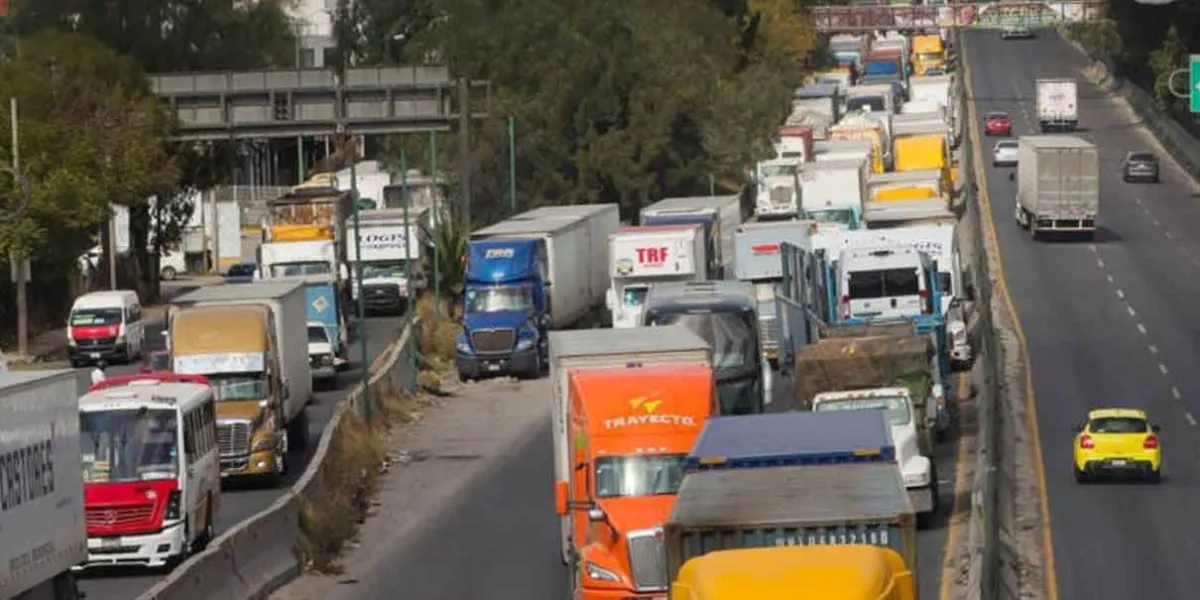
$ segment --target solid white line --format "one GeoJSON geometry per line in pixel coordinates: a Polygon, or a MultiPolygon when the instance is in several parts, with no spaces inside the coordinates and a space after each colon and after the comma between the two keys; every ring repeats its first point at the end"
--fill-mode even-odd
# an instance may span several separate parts
{"type": "Polygon", "coordinates": [[[1118,289],[1116,291],[1116,296],[1117,294],[1118,298],[1124,299],[1125,295],[1123,291],[1124,290],[1118,289]]]}
{"type": "Polygon", "coordinates": [[[1196,420],[1190,413],[1186,413],[1185,416],[1189,424],[1193,427],[1197,425],[1197,421],[1196,420]]]}
{"type": "Polygon", "coordinates": [[[1151,345],[1148,347],[1151,354],[1156,355],[1157,355],[1158,351],[1157,347],[1153,345],[1151,345]]]}
{"type": "Polygon", "coordinates": [[[1159,362],[1158,367],[1159,369],[1162,374],[1168,374],[1168,370],[1166,366],[1159,362]]]}
{"type": "Polygon", "coordinates": [[[1147,332],[1146,328],[1141,324],[1140,323],[1136,325],[1138,329],[1141,334],[1145,335],[1147,332]]]}
{"type": "Polygon", "coordinates": [[[1171,389],[1172,394],[1174,398],[1178,400],[1181,399],[1181,395],[1180,391],[1177,387],[1173,386],[1171,389]]]}
{"type": "Polygon", "coordinates": [[[1130,305],[1128,308],[1127,306],[1127,311],[1130,316],[1136,317],[1136,312],[1130,305]]]}

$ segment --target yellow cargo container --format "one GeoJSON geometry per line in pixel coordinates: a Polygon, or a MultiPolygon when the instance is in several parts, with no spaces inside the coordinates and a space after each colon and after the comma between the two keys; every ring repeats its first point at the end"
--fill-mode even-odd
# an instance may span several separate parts
{"type": "Polygon", "coordinates": [[[831,140],[866,140],[872,143],[872,172],[881,174],[885,171],[883,158],[886,135],[882,124],[877,122],[849,122],[845,121],[831,128],[829,136],[831,140]]]}
{"type": "Polygon", "coordinates": [[[941,172],[942,189],[943,193],[948,194],[952,193],[954,183],[952,178],[950,161],[948,160],[946,138],[939,134],[926,134],[898,137],[894,142],[894,171],[899,172],[934,170],[941,172]]]}
{"type": "Polygon", "coordinates": [[[792,546],[716,551],[690,560],[684,564],[670,590],[670,600],[916,600],[915,578],[898,552],[887,548],[868,545],[830,546],[792,546]]]}
{"type": "Polygon", "coordinates": [[[930,69],[939,69],[945,71],[946,67],[946,58],[944,45],[939,35],[921,35],[913,37],[911,59],[914,66],[914,71],[919,75],[925,75],[930,69]]]}

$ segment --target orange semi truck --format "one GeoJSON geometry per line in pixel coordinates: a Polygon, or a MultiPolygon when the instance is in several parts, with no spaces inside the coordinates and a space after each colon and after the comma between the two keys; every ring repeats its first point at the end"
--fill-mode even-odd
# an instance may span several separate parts
{"type": "Polygon", "coordinates": [[[715,413],[716,398],[712,369],[708,365],[682,364],[675,365],[590,368],[572,370],[568,376],[568,398],[570,405],[571,470],[568,481],[556,484],[556,508],[560,516],[570,516],[568,560],[572,575],[572,597],[577,600],[666,599],[669,581],[663,559],[663,526],[673,506],[674,495],[683,477],[682,462],[691,450],[707,418],[715,413]]]}

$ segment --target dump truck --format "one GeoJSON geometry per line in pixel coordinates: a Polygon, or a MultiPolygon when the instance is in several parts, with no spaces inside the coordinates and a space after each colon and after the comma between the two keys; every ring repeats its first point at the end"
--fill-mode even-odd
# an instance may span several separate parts
{"type": "MultiPolygon", "coordinates": [[[[670,365],[711,365],[711,349],[707,341],[682,325],[657,328],[650,337],[644,330],[630,329],[598,329],[550,332],[550,377],[552,389],[552,432],[555,461],[555,481],[561,486],[570,482],[572,446],[569,442],[569,428],[572,418],[569,390],[569,375],[573,369],[612,367],[631,365],[653,366],[670,365]]],[[[570,541],[571,519],[569,515],[560,515],[562,557],[564,564],[568,562],[572,542],[570,541]]]]}
{"type": "Polygon", "coordinates": [[[0,529],[4,540],[0,547],[0,598],[73,600],[80,598],[72,568],[85,562],[88,554],[81,453],[77,374],[73,369],[46,371],[0,372],[0,419],[3,423],[4,435],[0,437],[0,487],[3,491],[3,508],[0,512],[0,529]]]}
{"type": "Polygon", "coordinates": [[[298,282],[277,281],[235,285],[205,286],[172,299],[168,309],[167,330],[172,372],[204,376],[212,385],[217,396],[216,414],[222,478],[264,478],[277,485],[289,470],[289,452],[307,447],[309,430],[306,406],[312,398],[311,366],[308,351],[304,286],[298,282]]]}
{"type": "Polygon", "coordinates": [[[916,591],[913,573],[898,552],[889,548],[861,545],[836,544],[817,546],[789,546],[715,551],[686,561],[672,585],[669,599],[674,600],[777,600],[782,597],[797,600],[916,600],[916,591]]]}
{"type": "Polygon", "coordinates": [[[822,546],[832,544],[873,545],[897,551],[910,571],[917,574],[916,519],[904,488],[883,411],[850,411],[822,413],[796,412],[711,419],[684,464],[684,476],[663,535],[668,573],[675,580],[685,562],[714,551],[781,546],[822,546]]]}
{"type": "Polygon", "coordinates": [[[1018,141],[1017,190],[1015,216],[1018,225],[1028,230],[1034,239],[1046,233],[1061,233],[1078,234],[1090,238],[1095,234],[1100,199],[1098,150],[1091,142],[1072,136],[1050,135],[1046,136],[1021,136],[1018,141]]]}

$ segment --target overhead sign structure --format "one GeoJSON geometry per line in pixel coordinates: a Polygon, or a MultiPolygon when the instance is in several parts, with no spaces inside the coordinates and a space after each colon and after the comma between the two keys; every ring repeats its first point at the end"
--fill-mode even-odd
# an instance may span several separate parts
{"type": "Polygon", "coordinates": [[[1189,70],[1190,74],[1189,79],[1189,103],[1191,112],[1196,113],[1200,113],[1200,54],[1195,54],[1190,56],[1190,61],[1189,70]]]}

